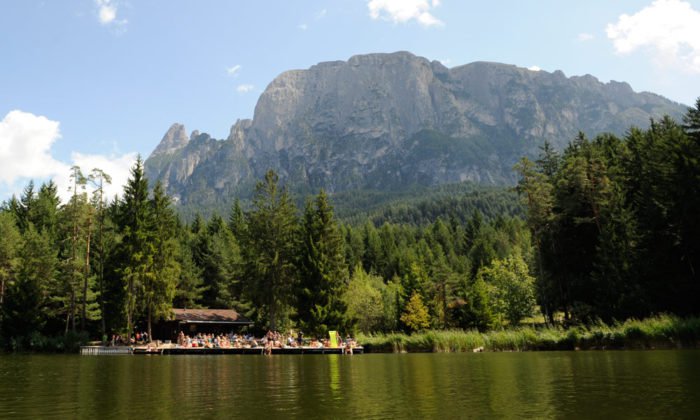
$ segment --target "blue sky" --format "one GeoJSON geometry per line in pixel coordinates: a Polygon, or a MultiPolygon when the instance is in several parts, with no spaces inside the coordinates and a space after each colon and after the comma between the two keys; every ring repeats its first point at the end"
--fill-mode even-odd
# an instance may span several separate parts
{"type": "Polygon", "coordinates": [[[77,163],[87,171],[98,165],[115,177],[114,192],[126,178],[136,152],[148,156],[172,122],[183,122],[189,131],[196,129],[224,139],[235,119],[252,117],[257,97],[277,74],[289,69],[306,68],[320,61],[345,60],[356,54],[405,50],[442,62],[450,67],[482,60],[501,62],[550,71],[563,70],[567,76],[591,74],[603,81],[628,81],[636,91],[651,91],[690,106],[700,94],[700,0],[489,1],[441,0],[232,1],[138,0],[7,0],[0,2],[0,200],[21,189],[29,179],[55,178],[64,191],[70,165],[77,163]]]}

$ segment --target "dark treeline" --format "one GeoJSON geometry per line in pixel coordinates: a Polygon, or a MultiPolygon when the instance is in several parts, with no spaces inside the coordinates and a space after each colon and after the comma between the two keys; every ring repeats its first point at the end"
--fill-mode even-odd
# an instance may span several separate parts
{"type": "MultiPolygon", "coordinates": [[[[362,225],[368,220],[378,226],[385,223],[404,224],[424,226],[434,222],[438,219],[449,220],[455,220],[461,223],[466,223],[475,210],[479,211],[484,219],[492,220],[498,217],[507,217],[524,216],[524,208],[516,193],[508,189],[491,187],[477,187],[467,183],[450,186],[436,187],[437,191],[431,193],[427,191],[418,193],[417,198],[409,198],[397,199],[379,206],[375,209],[359,212],[360,209],[339,211],[339,216],[342,221],[355,225],[362,225]]],[[[332,196],[333,200],[336,204],[339,199],[346,201],[345,193],[332,196]]],[[[356,196],[362,201],[362,192],[357,192],[356,196]]]]}
{"type": "Polygon", "coordinates": [[[654,313],[669,312],[681,315],[697,314],[700,309],[700,151],[700,98],[695,108],[690,109],[680,124],[668,118],[652,122],[648,130],[632,128],[623,139],[606,134],[589,141],[582,133],[559,156],[546,143],[536,163],[524,158],[516,167],[522,177],[518,188],[528,203],[527,219],[535,242],[539,300],[546,314],[562,311],[572,320],[585,321],[599,317],[606,320],[645,316],[654,313]]]}
{"type": "Polygon", "coordinates": [[[62,205],[53,182],[37,188],[30,182],[20,197],[5,202],[0,210],[0,339],[5,347],[31,349],[66,346],[75,341],[148,330],[156,320],[170,316],[171,307],[235,308],[255,321],[255,330],[298,328],[309,334],[323,334],[329,330],[378,332],[457,328],[485,330],[518,323],[532,314],[538,304],[550,322],[562,311],[567,322],[585,322],[599,318],[609,320],[669,311],[683,316],[698,313],[698,216],[700,208],[700,101],[680,125],[668,119],[653,123],[648,130],[631,129],[625,139],[603,134],[592,141],[580,136],[559,156],[547,144],[536,163],[524,159],[516,166],[521,176],[518,191],[527,208],[527,221],[507,214],[484,216],[479,208],[513,208],[495,192],[495,207],[464,204],[489,202],[481,195],[424,202],[425,209],[392,210],[386,218],[340,223],[325,192],[309,197],[300,210],[272,170],[257,184],[251,204],[244,209],[236,202],[226,216],[196,217],[184,224],[159,184],[150,187],[139,158],[121,197],[108,200],[102,191],[110,176],[96,169],[86,177],[77,166],[72,169],[72,198],[62,205]]]}

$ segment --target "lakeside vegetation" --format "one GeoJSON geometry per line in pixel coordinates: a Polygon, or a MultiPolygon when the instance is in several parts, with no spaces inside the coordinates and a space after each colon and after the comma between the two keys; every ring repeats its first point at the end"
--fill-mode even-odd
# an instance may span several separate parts
{"type": "Polygon", "coordinates": [[[151,338],[152,323],[169,316],[173,307],[234,308],[254,320],[253,331],[301,329],[309,336],[326,334],[330,329],[362,335],[370,346],[429,349],[466,348],[508,349],[567,348],[593,346],[596,337],[613,347],[620,341],[634,344],[639,334],[646,339],[686,339],[686,334],[696,334],[700,307],[700,221],[700,99],[681,124],[666,118],[645,130],[632,128],[624,139],[605,134],[590,140],[581,135],[560,155],[546,144],[536,162],[524,158],[516,167],[520,177],[517,190],[525,206],[525,219],[510,213],[485,215],[478,209],[512,209],[506,192],[424,202],[423,208],[392,210],[342,224],[336,217],[331,200],[323,191],[308,199],[300,211],[273,170],[257,184],[251,206],[243,210],[237,201],[225,219],[220,215],[184,222],[177,214],[160,183],[151,188],[138,159],[121,197],[109,200],[102,191],[110,176],[96,168],[86,177],[78,166],[71,169],[72,197],[61,204],[54,183],[43,184],[37,191],[31,182],[20,196],[0,205],[0,346],[16,350],[70,349],[82,341],[146,330],[151,338]],[[549,328],[517,328],[539,305],[549,328]],[[664,336],[676,326],[683,334],[664,336]],[[647,319],[620,324],[615,319],[647,319]],[[561,323],[553,318],[557,312],[565,314],[561,323]],[[663,312],[682,317],[653,317],[663,312]]]}
{"type": "Polygon", "coordinates": [[[358,337],[358,342],[365,346],[365,352],[453,352],[563,350],[649,349],[697,348],[700,344],[700,317],[681,318],[667,315],[662,315],[641,320],[630,319],[621,323],[606,324],[602,322],[568,328],[560,326],[545,326],[538,328],[530,326],[482,332],[475,330],[432,330],[411,334],[397,333],[363,334],[358,337]]]}

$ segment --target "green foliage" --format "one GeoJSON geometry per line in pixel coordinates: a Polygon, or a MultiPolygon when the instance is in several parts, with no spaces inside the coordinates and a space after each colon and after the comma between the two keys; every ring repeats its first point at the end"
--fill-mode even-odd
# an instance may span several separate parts
{"type": "MultiPolygon", "coordinates": [[[[201,285],[202,295],[199,302],[203,307],[218,308],[228,308],[234,305],[235,288],[239,286],[239,280],[241,276],[241,255],[239,245],[236,239],[220,217],[214,216],[205,227],[203,222],[199,224],[198,230],[194,232],[192,247],[192,253],[196,264],[201,270],[200,276],[202,280],[201,285]]],[[[194,224],[193,229],[198,228],[194,224]]]]}
{"type": "Polygon", "coordinates": [[[700,292],[697,269],[700,265],[700,246],[696,243],[700,233],[700,148],[698,139],[697,122],[700,105],[697,109],[689,109],[682,126],[667,117],[653,122],[648,130],[632,128],[624,139],[609,135],[600,135],[591,140],[580,134],[559,157],[546,147],[536,164],[524,159],[515,167],[521,177],[518,188],[527,206],[527,219],[536,247],[537,299],[551,321],[553,312],[563,311],[568,322],[590,322],[598,316],[606,320],[619,319],[668,311],[679,314],[697,314],[700,292]]]}
{"type": "Polygon", "coordinates": [[[681,318],[667,315],[662,315],[641,320],[631,319],[623,323],[607,324],[600,322],[584,327],[565,329],[558,327],[535,328],[529,327],[495,330],[483,333],[473,330],[446,330],[440,331],[430,330],[409,335],[398,333],[376,334],[359,334],[358,341],[369,352],[423,352],[427,351],[442,352],[503,351],[601,349],[639,349],[697,347],[700,337],[700,317],[681,318]]]}
{"type": "Polygon", "coordinates": [[[488,285],[489,303],[492,308],[492,312],[500,324],[507,320],[512,326],[517,326],[523,318],[531,316],[535,308],[534,279],[529,273],[527,265],[520,255],[515,255],[502,260],[495,260],[487,267],[480,269],[477,275],[477,281],[481,280],[488,285]]]}
{"type": "Polygon", "coordinates": [[[400,319],[410,331],[418,331],[426,329],[430,326],[430,318],[426,307],[420,294],[415,291],[411,296],[406,306],[405,310],[400,319]]]}
{"type": "Polygon", "coordinates": [[[11,285],[12,280],[14,279],[19,261],[19,256],[18,251],[21,244],[21,239],[19,231],[15,224],[14,217],[8,212],[0,212],[0,249],[0,318],[1,316],[1,310],[7,288],[11,285]]]}
{"type": "Polygon", "coordinates": [[[148,195],[148,182],[143,173],[143,163],[140,156],[131,171],[131,175],[124,189],[124,196],[117,208],[117,221],[122,239],[119,245],[119,261],[117,273],[122,280],[125,301],[123,305],[126,313],[126,331],[129,336],[134,329],[138,306],[140,293],[142,289],[153,282],[155,275],[153,268],[154,245],[153,238],[153,221],[151,207],[148,195]]]}
{"type": "Polygon", "coordinates": [[[456,221],[463,224],[477,211],[489,221],[499,216],[506,217],[522,216],[524,212],[516,194],[507,188],[479,186],[465,182],[465,183],[403,189],[391,192],[362,190],[336,193],[331,195],[340,219],[352,225],[360,226],[368,220],[377,227],[385,223],[424,226],[433,223],[439,219],[456,221]]]}
{"type": "Polygon", "coordinates": [[[260,326],[267,326],[273,330],[288,320],[292,298],[292,294],[295,289],[297,278],[298,224],[295,207],[285,189],[280,190],[278,185],[279,177],[272,171],[268,171],[264,181],[258,183],[251,211],[246,216],[247,232],[243,240],[245,275],[244,293],[253,306],[252,314],[257,320],[260,326]]]}
{"type": "Polygon", "coordinates": [[[151,201],[151,210],[153,236],[152,261],[153,276],[147,276],[147,281],[144,285],[143,298],[146,308],[148,331],[150,337],[152,333],[152,321],[158,319],[169,318],[176,287],[180,274],[181,269],[177,255],[179,248],[175,236],[176,223],[175,214],[170,205],[170,200],[165,193],[161,184],[157,183],[154,189],[151,201]]]}
{"type": "MultiPolygon", "coordinates": [[[[182,223],[159,184],[150,192],[140,158],[133,168],[121,200],[106,202],[102,188],[110,177],[97,169],[87,179],[77,167],[72,168],[73,196],[61,205],[54,184],[27,185],[19,199],[13,198],[0,207],[0,335],[7,347],[39,349],[67,346],[78,336],[127,332],[170,314],[171,307],[235,308],[256,320],[258,328],[300,328],[313,335],[332,329],[370,332],[413,331],[413,336],[387,335],[383,345],[398,349],[426,348],[441,351],[483,346],[490,349],[542,349],[630,345],[647,346],[670,338],[697,341],[697,322],[666,317],[610,325],[614,320],[665,312],[690,315],[698,313],[700,250],[696,240],[700,235],[700,177],[699,102],[680,125],[667,118],[653,123],[648,130],[631,129],[624,139],[602,134],[589,141],[582,133],[560,154],[545,144],[537,161],[521,160],[516,167],[520,177],[517,189],[526,210],[527,221],[521,220],[511,192],[462,184],[432,188],[416,187],[381,196],[365,192],[327,197],[323,191],[308,203],[300,219],[293,201],[272,170],[258,185],[252,203],[236,201],[226,221],[214,213],[208,220],[196,215],[189,226],[182,223]],[[561,310],[568,330],[558,328],[502,330],[506,322],[514,326],[532,313],[535,299],[550,326],[561,310]],[[346,224],[338,224],[331,201],[344,207],[346,224]],[[355,198],[367,213],[347,211],[355,198]],[[455,332],[453,328],[484,331],[498,329],[487,334],[455,332]],[[446,332],[414,333],[432,327],[446,332]],[[95,188],[88,200],[87,185],[95,188]]],[[[415,146],[427,153],[435,152],[420,140],[415,146]]]]}
{"type": "Polygon", "coordinates": [[[2,308],[2,334],[7,342],[12,338],[19,342],[25,342],[33,332],[41,332],[45,324],[47,315],[46,310],[49,283],[55,277],[56,269],[56,257],[51,247],[47,234],[37,232],[31,223],[24,233],[20,250],[16,277],[7,289],[2,308]]]}
{"type": "Polygon", "coordinates": [[[460,326],[465,327],[478,329],[480,331],[484,331],[498,326],[498,321],[493,311],[490,297],[494,294],[492,285],[487,284],[482,277],[477,277],[474,281],[469,284],[464,292],[465,296],[464,302],[455,307],[457,311],[456,317],[460,326]]]}
{"type": "Polygon", "coordinates": [[[202,276],[203,270],[195,261],[193,255],[192,244],[194,240],[189,230],[180,228],[178,234],[180,240],[178,245],[180,249],[177,253],[180,266],[180,275],[178,279],[174,298],[173,299],[173,307],[178,308],[197,308],[203,299],[204,289],[202,276]]]}
{"type": "Polygon", "coordinates": [[[347,324],[353,331],[360,331],[364,333],[368,333],[381,330],[385,322],[385,302],[383,298],[387,287],[383,282],[381,277],[369,274],[364,271],[361,265],[357,265],[342,298],[347,309],[345,313],[347,324]]]}
{"type": "Polygon", "coordinates": [[[318,335],[325,335],[328,330],[338,330],[342,325],[346,310],[345,303],[342,298],[342,294],[347,285],[348,272],[345,260],[343,238],[333,214],[333,210],[324,191],[320,191],[313,204],[307,202],[301,229],[301,250],[299,264],[300,280],[296,296],[297,300],[297,318],[301,327],[305,330],[318,335]]]}

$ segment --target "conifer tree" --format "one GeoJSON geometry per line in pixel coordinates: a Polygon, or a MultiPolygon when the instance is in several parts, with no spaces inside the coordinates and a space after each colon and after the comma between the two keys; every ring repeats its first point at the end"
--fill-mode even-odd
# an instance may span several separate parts
{"type": "Polygon", "coordinates": [[[265,179],[257,184],[253,201],[252,209],[247,215],[248,233],[245,238],[244,257],[246,280],[245,291],[253,306],[253,314],[261,325],[274,329],[288,317],[292,294],[298,278],[296,266],[298,247],[298,225],[295,208],[285,189],[280,189],[278,185],[279,179],[276,173],[271,170],[265,174],[265,179]]]}
{"type": "Polygon", "coordinates": [[[236,299],[240,294],[239,280],[241,276],[241,258],[239,245],[233,235],[220,216],[214,215],[205,227],[202,221],[199,231],[194,235],[193,252],[194,259],[202,271],[202,294],[200,302],[203,306],[213,308],[230,308],[234,306],[239,310],[243,310],[241,302],[236,299]]]}
{"type": "Polygon", "coordinates": [[[122,238],[119,251],[120,261],[117,271],[122,280],[125,293],[125,300],[123,304],[126,316],[126,328],[127,336],[131,336],[133,330],[142,288],[151,281],[154,275],[153,268],[153,259],[154,249],[152,235],[152,217],[151,208],[148,196],[148,182],[144,175],[143,162],[140,155],[131,170],[131,175],[124,189],[124,194],[118,208],[118,224],[122,238]]]}
{"type": "Polygon", "coordinates": [[[151,226],[153,231],[151,236],[153,243],[152,269],[153,275],[145,277],[144,292],[144,299],[146,308],[147,330],[149,338],[152,338],[152,324],[154,320],[165,318],[169,316],[172,309],[172,304],[178,279],[180,275],[180,266],[178,262],[176,253],[178,249],[175,234],[176,215],[170,206],[170,200],[164,191],[161,183],[157,182],[154,188],[150,212],[152,219],[151,226]]]}
{"type": "Polygon", "coordinates": [[[19,231],[15,224],[14,217],[8,212],[4,211],[0,211],[0,248],[0,323],[2,315],[2,307],[7,288],[15,277],[18,263],[19,249],[21,238],[19,231]]]}
{"type": "Polygon", "coordinates": [[[306,206],[303,218],[301,233],[300,281],[297,296],[297,316],[302,329],[317,334],[324,334],[329,330],[336,330],[341,327],[346,307],[341,295],[347,286],[348,271],[345,264],[343,239],[326,194],[322,189],[315,199],[313,204],[309,201],[306,206]]]}
{"type": "Polygon", "coordinates": [[[47,313],[46,309],[48,284],[55,278],[56,258],[47,235],[37,232],[30,223],[23,236],[22,245],[20,249],[16,277],[12,285],[8,288],[2,308],[3,312],[2,321],[2,332],[5,338],[14,338],[19,346],[27,344],[27,338],[33,333],[40,332],[46,320],[47,313]]]}
{"type": "Polygon", "coordinates": [[[202,277],[202,268],[195,263],[192,250],[194,238],[189,230],[180,228],[179,231],[179,246],[181,250],[177,253],[181,270],[173,300],[173,306],[177,308],[197,308],[202,299],[204,289],[202,277]]]}

